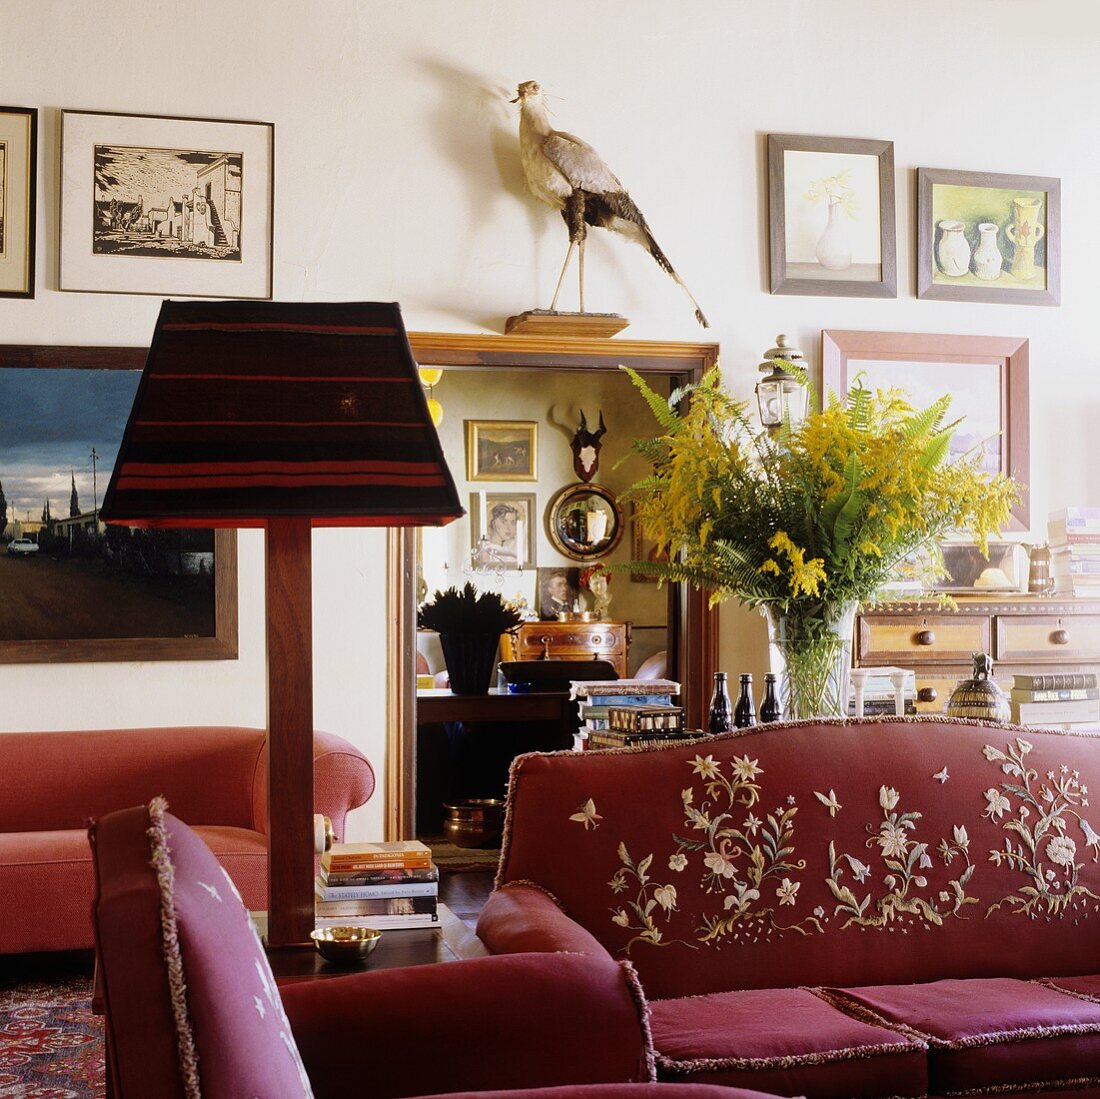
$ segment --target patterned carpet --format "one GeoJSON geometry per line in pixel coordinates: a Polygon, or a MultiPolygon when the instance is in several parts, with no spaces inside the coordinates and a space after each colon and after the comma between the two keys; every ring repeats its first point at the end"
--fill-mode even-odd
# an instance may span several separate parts
{"type": "Polygon", "coordinates": [[[105,1079],[102,1020],[91,1013],[91,979],[84,976],[65,976],[52,980],[28,980],[13,976],[0,976],[0,1096],[4,1099],[99,1099],[104,1093],[105,1079]]]}

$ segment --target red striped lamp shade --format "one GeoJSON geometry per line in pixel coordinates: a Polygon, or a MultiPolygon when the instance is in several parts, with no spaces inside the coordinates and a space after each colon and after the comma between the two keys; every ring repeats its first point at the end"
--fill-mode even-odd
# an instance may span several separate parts
{"type": "Polygon", "coordinates": [[[397,303],[167,302],[163,305],[101,512],[103,521],[139,527],[258,527],[275,517],[309,517],[315,526],[373,526],[442,525],[464,514],[430,415],[397,303]]]}

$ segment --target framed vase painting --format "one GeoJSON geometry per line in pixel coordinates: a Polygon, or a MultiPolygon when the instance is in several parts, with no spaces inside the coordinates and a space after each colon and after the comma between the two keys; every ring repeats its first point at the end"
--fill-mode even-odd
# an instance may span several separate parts
{"type": "Polygon", "coordinates": [[[781,294],[869,297],[897,297],[893,143],[889,141],[771,133],[767,138],[771,293],[781,294]]]}
{"type": "Polygon", "coordinates": [[[67,291],[126,293],[200,297],[269,299],[272,295],[272,253],[274,197],[274,126],[268,123],[71,111],[61,112],[60,246],[59,289],[67,291]]]}
{"type": "Polygon", "coordinates": [[[1028,486],[1030,476],[1029,413],[1029,345],[1026,339],[1016,337],[826,330],[822,334],[822,390],[843,396],[858,377],[867,389],[900,388],[914,408],[923,409],[946,394],[952,395],[946,421],[962,420],[950,441],[949,460],[980,453],[983,472],[1013,476],[1022,486],[1021,498],[1013,508],[1008,530],[1027,530],[1030,525],[1028,486]]]}
{"type": "Polygon", "coordinates": [[[535,532],[536,497],[534,493],[479,492],[471,493],[469,515],[471,538],[471,549],[477,551],[475,562],[478,568],[501,567],[507,569],[521,569],[535,565],[535,532]]]}
{"type": "Polygon", "coordinates": [[[98,514],[141,375],[142,349],[14,346],[0,347],[0,606],[4,607],[0,663],[235,659],[238,653],[236,532],[227,530],[139,530],[102,523],[98,514]]]}
{"type": "Polygon", "coordinates": [[[0,297],[34,298],[37,167],[37,109],[0,106],[0,297]]]}
{"type": "Polygon", "coordinates": [[[538,480],[537,447],[537,423],[533,421],[500,421],[464,420],[467,475],[468,481],[514,481],[533,482],[538,480]]]}
{"type": "Polygon", "coordinates": [[[918,173],[918,298],[996,303],[1057,305],[1060,301],[1060,180],[1053,178],[919,168],[918,173]]]}

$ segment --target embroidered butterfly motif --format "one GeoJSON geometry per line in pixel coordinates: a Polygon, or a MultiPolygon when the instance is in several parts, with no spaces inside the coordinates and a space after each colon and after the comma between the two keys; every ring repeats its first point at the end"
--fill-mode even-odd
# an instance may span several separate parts
{"type": "Polygon", "coordinates": [[[830,817],[835,818],[836,814],[842,807],[838,801],[835,790],[831,789],[827,795],[814,790],[815,797],[825,806],[829,809],[830,817]]]}
{"type": "Polygon", "coordinates": [[[949,777],[948,768],[946,765],[941,770],[933,775],[933,779],[939,781],[941,785],[946,783],[949,777]]]}

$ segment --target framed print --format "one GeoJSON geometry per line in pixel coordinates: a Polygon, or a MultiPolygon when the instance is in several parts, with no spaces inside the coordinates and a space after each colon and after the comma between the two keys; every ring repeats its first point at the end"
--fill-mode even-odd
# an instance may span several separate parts
{"type": "Polygon", "coordinates": [[[496,421],[464,420],[467,481],[536,481],[538,477],[537,452],[537,423],[533,421],[496,421]]]}
{"type": "Polygon", "coordinates": [[[948,419],[966,417],[951,439],[950,456],[956,459],[981,447],[983,467],[989,473],[1000,472],[1018,479],[1024,490],[1013,512],[1007,529],[1028,529],[1030,522],[1029,498],[1029,347],[1027,339],[1011,337],[824,330],[822,336],[822,391],[843,395],[858,374],[865,384],[870,389],[896,387],[905,391],[914,407],[924,408],[948,392],[952,398],[948,419]]]}
{"type": "Polygon", "coordinates": [[[272,297],[272,252],[274,188],[274,127],[270,123],[65,111],[61,115],[61,156],[59,289],[73,291],[265,299],[272,297]]]}
{"type": "Polygon", "coordinates": [[[0,110],[0,297],[34,298],[37,168],[37,109],[2,106],[0,110]]]}
{"type": "Polygon", "coordinates": [[[0,663],[83,661],[232,659],[237,657],[236,535],[234,531],[140,530],[102,524],[98,514],[141,374],[141,349],[0,347],[0,600],[5,625],[0,633],[0,663]]]}
{"type": "Polygon", "coordinates": [[[1060,301],[1060,181],[1055,178],[919,168],[918,173],[918,298],[999,303],[1058,305],[1060,301]]]}
{"type": "Polygon", "coordinates": [[[581,569],[577,567],[555,566],[557,567],[538,568],[538,611],[540,620],[548,621],[557,619],[560,613],[587,609],[587,602],[583,596],[580,584],[581,569]]]}
{"type": "Polygon", "coordinates": [[[785,294],[868,297],[896,297],[896,244],[893,143],[889,141],[770,133],[767,138],[771,293],[785,294]]]}
{"type": "Polygon", "coordinates": [[[535,565],[536,533],[535,529],[536,497],[534,493],[481,492],[470,494],[470,513],[471,549],[478,551],[477,563],[479,567],[499,566],[510,569],[521,569],[535,565]]]}

